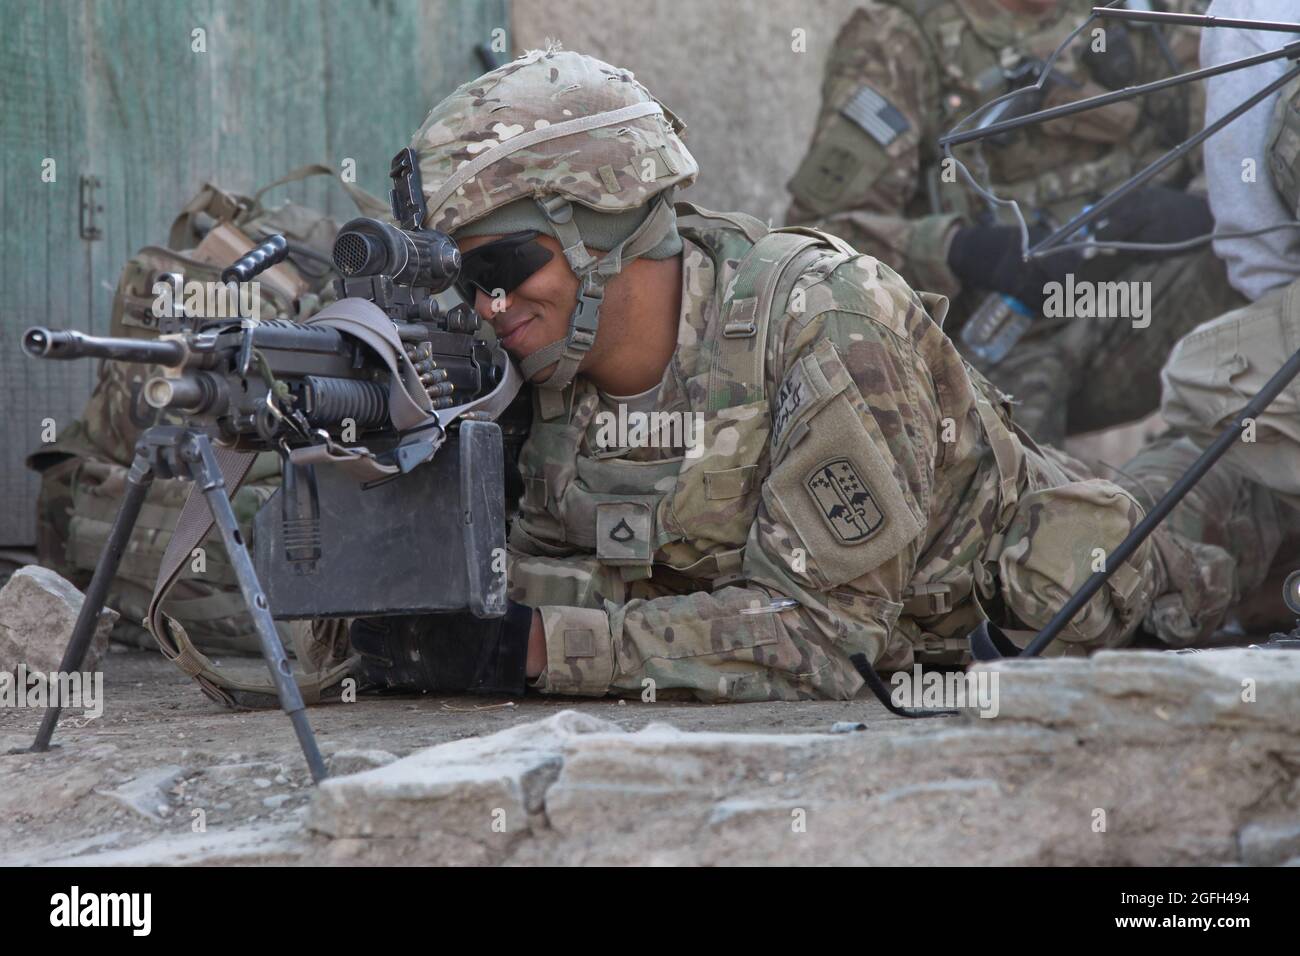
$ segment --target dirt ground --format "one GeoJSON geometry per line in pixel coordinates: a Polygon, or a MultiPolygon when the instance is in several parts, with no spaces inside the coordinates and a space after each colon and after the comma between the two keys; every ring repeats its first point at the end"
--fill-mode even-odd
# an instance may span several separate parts
{"type": "MultiPolygon", "coordinates": [[[[185,861],[184,847],[195,847],[194,862],[331,862],[326,839],[305,850],[300,839],[279,844],[276,837],[295,830],[310,800],[311,782],[288,719],[278,711],[231,712],[218,706],[157,653],[114,645],[104,665],[104,712],[92,721],[73,711],[65,712],[54,738],[59,747],[43,754],[8,755],[8,750],[31,744],[43,710],[0,708],[0,865],[97,864],[185,861]]],[[[370,697],[308,709],[321,748],[336,772],[361,770],[385,759],[378,751],[400,757],[433,744],[491,733],[568,709],[580,709],[635,731],[652,722],[668,722],[681,729],[744,732],[827,732],[835,722],[866,722],[868,733],[906,733],[919,723],[895,717],[874,700],[787,703],[719,704],[599,700],[532,696],[520,699],[419,696],[370,697]]],[[[223,666],[261,668],[260,659],[223,659],[223,666]]]]}

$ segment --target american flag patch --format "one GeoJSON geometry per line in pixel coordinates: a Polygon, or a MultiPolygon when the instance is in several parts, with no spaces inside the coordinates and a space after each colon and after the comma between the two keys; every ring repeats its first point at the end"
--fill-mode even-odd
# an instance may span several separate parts
{"type": "Polygon", "coordinates": [[[901,112],[870,86],[862,86],[839,112],[864,130],[882,146],[888,146],[901,134],[909,129],[910,125],[901,112]]]}

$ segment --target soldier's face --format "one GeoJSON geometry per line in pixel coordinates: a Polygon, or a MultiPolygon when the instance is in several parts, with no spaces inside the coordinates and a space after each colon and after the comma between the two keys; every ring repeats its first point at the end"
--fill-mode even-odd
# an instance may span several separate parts
{"type": "MultiPolygon", "coordinates": [[[[550,261],[511,292],[495,297],[477,289],[473,305],[476,312],[491,325],[503,347],[518,362],[540,349],[567,336],[570,317],[576,305],[579,281],[564,257],[559,243],[551,236],[539,236],[536,240],[553,253],[550,261]]],[[[489,235],[466,238],[457,242],[463,253],[502,237],[489,235]]],[[[534,381],[543,381],[550,374],[547,369],[534,376],[534,381]]]]}

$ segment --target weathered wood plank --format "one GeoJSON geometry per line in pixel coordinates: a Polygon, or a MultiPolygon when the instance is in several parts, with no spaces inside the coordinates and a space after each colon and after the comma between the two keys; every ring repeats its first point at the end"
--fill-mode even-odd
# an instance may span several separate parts
{"type": "MultiPolygon", "coordinates": [[[[324,162],[338,170],[345,158],[355,160],[359,185],[385,195],[389,159],[407,141],[438,97],[481,71],[472,47],[506,22],[507,0],[278,0],[274,3],[239,0],[0,0],[0,247],[0,485],[0,545],[31,543],[37,479],[22,466],[25,455],[39,444],[41,421],[49,416],[62,428],[79,414],[94,378],[91,363],[36,363],[19,355],[18,333],[36,323],[107,331],[113,290],[124,259],[147,242],[161,241],[180,206],[208,179],[238,191],[251,191],[301,164],[324,162]],[[103,238],[92,242],[78,236],[78,177],[85,172],[100,176],[103,238]],[[39,162],[48,155],[58,163],[57,183],[41,183],[39,162]],[[205,52],[193,49],[195,29],[204,30],[205,52]]],[[[355,214],[351,202],[335,184],[320,178],[285,186],[266,198],[311,204],[343,219],[355,214]]]]}

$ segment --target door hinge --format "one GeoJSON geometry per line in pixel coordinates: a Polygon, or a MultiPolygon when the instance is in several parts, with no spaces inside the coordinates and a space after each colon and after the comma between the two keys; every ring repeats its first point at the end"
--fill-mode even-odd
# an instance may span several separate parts
{"type": "Polygon", "coordinates": [[[99,240],[103,235],[97,221],[97,216],[103,212],[103,206],[97,201],[96,190],[102,185],[98,176],[83,173],[80,177],[79,187],[80,191],[80,237],[86,240],[99,240]]]}

